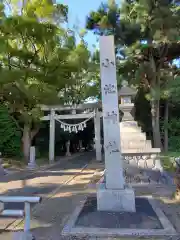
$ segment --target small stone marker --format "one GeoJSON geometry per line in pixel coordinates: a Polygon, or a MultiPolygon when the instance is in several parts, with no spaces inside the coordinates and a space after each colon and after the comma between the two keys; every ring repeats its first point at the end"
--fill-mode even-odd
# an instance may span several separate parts
{"type": "Polygon", "coordinates": [[[66,144],[66,156],[71,156],[70,149],[70,141],[67,141],[66,144]]]}
{"type": "Polygon", "coordinates": [[[82,140],[79,140],[79,148],[81,152],[83,148],[82,140]]]}
{"type": "Polygon", "coordinates": [[[30,148],[30,160],[28,164],[28,168],[29,168],[33,169],[37,167],[35,157],[35,147],[33,146],[31,147],[30,148]]]}
{"type": "Polygon", "coordinates": [[[2,164],[2,153],[0,151],[0,176],[4,175],[8,174],[7,173],[3,167],[2,164]]]}

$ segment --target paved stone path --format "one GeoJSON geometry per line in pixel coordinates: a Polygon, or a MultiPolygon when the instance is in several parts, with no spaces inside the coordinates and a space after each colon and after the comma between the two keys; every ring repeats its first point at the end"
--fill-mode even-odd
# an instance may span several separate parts
{"type": "MultiPolygon", "coordinates": [[[[53,192],[65,183],[71,179],[72,179],[82,171],[82,168],[86,166],[90,160],[94,159],[94,153],[86,153],[86,155],[75,156],[75,157],[72,156],[69,160],[60,162],[51,167],[46,170],[39,170],[29,175],[24,173],[23,176],[17,177],[13,176],[13,182],[10,175],[10,181],[8,181],[8,177],[4,178],[1,183],[2,188],[1,189],[1,195],[7,195],[14,196],[12,195],[25,196],[35,196],[33,195],[42,196],[43,199],[54,193],[53,192]]],[[[12,218],[4,218],[0,217],[0,232],[5,229],[13,223],[16,220],[12,218]]],[[[25,204],[12,203],[14,204],[6,204],[5,207],[7,209],[23,209],[25,204]]]]}
{"type": "Polygon", "coordinates": [[[25,186],[28,179],[32,179],[37,177],[36,176],[38,173],[47,172],[47,170],[52,170],[54,167],[56,170],[56,166],[61,168],[62,167],[62,171],[64,167],[62,166],[66,166],[65,168],[68,168],[66,165],[67,160],[70,160],[75,158],[79,158],[79,157],[84,155],[84,153],[78,153],[68,157],[63,157],[61,158],[56,162],[50,165],[48,164],[44,166],[38,168],[34,170],[25,169],[23,170],[16,171],[7,175],[3,176],[0,176],[0,193],[4,193],[5,191],[14,189],[18,187],[21,188],[25,186]]]}
{"type": "MultiPolygon", "coordinates": [[[[36,238],[36,240],[67,240],[72,239],[85,240],[106,240],[102,238],[90,238],[86,237],[82,238],[76,237],[71,238],[69,237],[64,237],[61,235],[61,231],[72,213],[84,198],[87,195],[96,191],[94,183],[101,178],[100,173],[98,178],[98,176],[93,173],[98,171],[101,172],[104,168],[103,164],[94,161],[89,163],[87,167],[82,172],[65,184],[60,184],[60,186],[56,188],[56,190],[50,194],[45,194],[45,201],[40,204],[36,205],[33,210],[32,217],[32,231],[36,238]]],[[[180,240],[180,206],[179,202],[172,201],[171,197],[174,190],[172,186],[154,183],[145,183],[143,184],[134,184],[136,195],[153,195],[156,199],[161,208],[168,217],[173,225],[176,229],[179,235],[179,236],[171,238],[150,238],[151,240],[156,239],[162,240],[163,239],[180,240]]],[[[23,223],[22,221],[17,221],[6,230],[14,230],[18,231],[18,230],[22,229],[23,223]]],[[[10,240],[11,236],[6,233],[0,234],[0,239],[5,240],[10,240]]],[[[115,240],[123,240],[128,239],[126,238],[118,238],[115,240]]],[[[116,238],[105,238],[111,240],[116,238]]],[[[128,238],[130,240],[135,238],[128,238]]]]}

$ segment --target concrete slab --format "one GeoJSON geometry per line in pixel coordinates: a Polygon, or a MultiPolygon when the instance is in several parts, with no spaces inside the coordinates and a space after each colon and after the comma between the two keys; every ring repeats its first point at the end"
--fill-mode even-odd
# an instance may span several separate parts
{"type": "Polygon", "coordinates": [[[125,187],[124,189],[107,189],[105,185],[105,183],[98,183],[97,186],[97,209],[100,211],[112,211],[117,212],[122,211],[131,212],[135,212],[135,196],[134,191],[133,189],[129,187],[125,187]]]}
{"type": "MultiPolygon", "coordinates": [[[[93,227],[94,223],[91,225],[86,225],[87,223],[82,226],[84,224],[78,225],[78,220],[81,213],[87,201],[87,199],[85,199],[82,203],[74,212],[65,226],[62,232],[63,237],[64,236],[74,236],[81,237],[85,236],[92,237],[119,237],[123,236],[126,237],[139,236],[158,237],[171,236],[175,236],[177,235],[176,231],[168,219],[157,205],[155,201],[152,196],[144,196],[140,197],[137,198],[139,198],[146,199],[151,207],[153,211],[155,214],[154,216],[149,216],[149,215],[145,213],[144,216],[147,215],[147,223],[149,220],[150,224],[146,226],[148,227],[146,229],[143,221],[143,224],[138,226],[138,228],[133,228],[132,224],[131,227],[127,228],[121,228],[120,229],[121,225],[115,226],[113,227],[107,224],[107,227],[100,225],[104,221],[99,222],[99,227],[93,227]],[[151,222],[155,216],[156,215],[156,223],[155,225],[151,222]]],[[[117,221],[118,217],[116,216],[115,216],[117,221]]],[[[120,213],[123,215],[123,212],[120,213]]],[[[105,218],[105,215],[102,217],[105,218]]],[[[107,211],[107,215],[108,217],[108,213],[107,211]]],[[[86,220],[87,221],[87,217],[86,220]]]]}

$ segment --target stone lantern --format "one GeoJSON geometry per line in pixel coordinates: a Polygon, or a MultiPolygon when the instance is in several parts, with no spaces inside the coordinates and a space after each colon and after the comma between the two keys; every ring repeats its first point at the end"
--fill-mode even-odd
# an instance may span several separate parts
{"type": "Polygon", "coordinates": [[[134,106],[134,102],[133,104],[132,99],[136,94],[136,90],[132,89],[133,88],[128,87],[128,83],[125,81],[123,81],[122,86],[118,93],[119,100],[120,104],[119,105],[120,110],[124,113],[122,120],[123,121],[133,121],[134,119],[132,115],[131,116],[131,112],[134,106]]]}

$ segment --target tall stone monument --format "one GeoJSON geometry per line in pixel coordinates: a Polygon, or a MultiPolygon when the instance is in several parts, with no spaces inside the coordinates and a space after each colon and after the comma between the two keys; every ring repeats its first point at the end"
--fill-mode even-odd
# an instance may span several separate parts
{"type": "Polygon", "coordinates": [[[120,139],[119,113],[118,100],[117,84],[116,73],[116,62],[115,58],[114,37],[112,36],[100,36],[100,59],[101,81],[102,102],[103,114],[103,124],[104,140],[105,162],[105,183],[100,183],[98,187],[97,194],[97,206],[98,210],[103,211],[122,211],[135,212],[135,197],[133,189],[126,185],[123,174],[123,163],[121,154],[120,139]]]}

